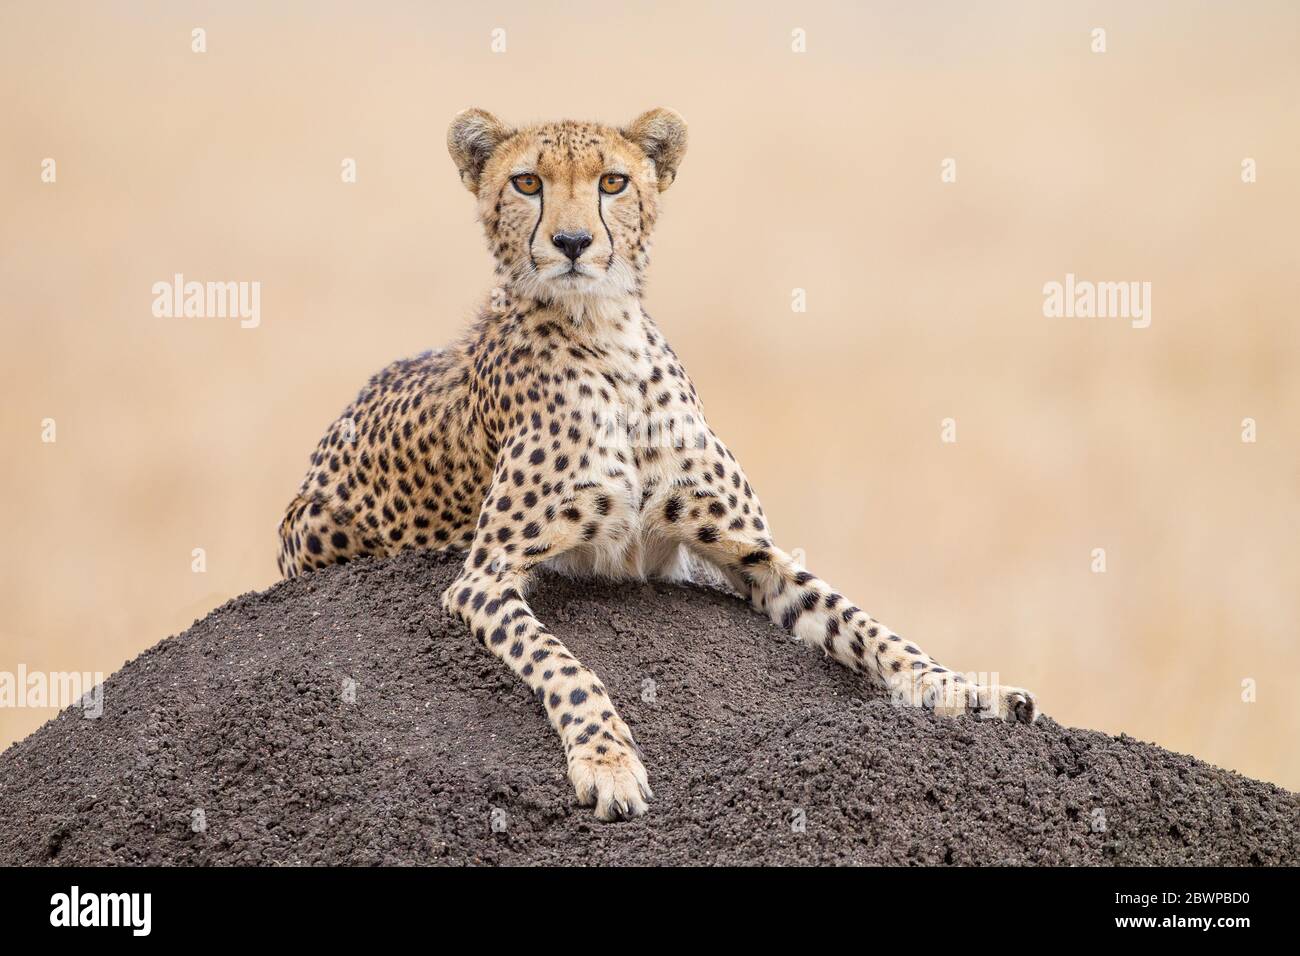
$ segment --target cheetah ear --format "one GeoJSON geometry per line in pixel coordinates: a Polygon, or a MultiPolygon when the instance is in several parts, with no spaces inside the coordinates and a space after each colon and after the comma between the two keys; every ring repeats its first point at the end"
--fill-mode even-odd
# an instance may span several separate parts
{"type": "Polygon", "coordinates": [[[660,191],[666,190],[675,180],[677,169],[685,153],[687,145],[687,126],[685,120],[674,110],[660,107],[643,113],[621,132],[623,136],[640,147],[655,165],[660,191]]]}
{"type": "Polygon", "coordinates": [[[459,171],[463,183],[471,192],[477,194],[480,177],[488,160],[499,144],[511,135],[511,130],[493,115],[481,109],[471,108],[458,113],[449,127],[447,139],[449,152],[459,171]]]}

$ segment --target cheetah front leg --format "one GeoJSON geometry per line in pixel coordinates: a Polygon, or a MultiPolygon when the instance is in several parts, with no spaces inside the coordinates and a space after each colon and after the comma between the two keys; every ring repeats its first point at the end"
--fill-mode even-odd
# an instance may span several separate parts
{"type": "Polygon", "coordinates": [[[716,438],[704,449],[703,467],[692,466],[691,473],[709,477],[705,482],[685,475],[664,505],[664,516],[678,529],[678,538],[719,569],[750,598],[753,605],[797,638],[887,688],[896,700],[948,715],[968,713],[1031,724],[1037,717],[1035,697],[1022,688],[974,683],[938,664],[933,658],[874,619],[820,579],[803,569],[792,557],[771,543],[760,504],[736,462],[716,438]]]}
{"type": "Polygon", "coordinates": [[[1029,724],[1038,716],[1034,696],[1021,688],[974,683],[942,666],[915,644],[908,642],[839,594],[825,582],[800,567],[788,554],[772,546],[749,542],[730,555],[730,565],[750,583],[752,604],[794,636],[886,687],[896,700],[947,715],[967,713],[1029,724]]]}
{"type": "Polygon", "coordinates": [[[579,546],[600,546],[619,533],[609,494],[595,486],[544,495],[531,485],[525,488],[503,474],[483,504],[476,536],[463,572],[443,596],[444,608],[464,619],[477,639],[529,685],[564,744],[570,780],[582,805],[595,805],[596,817],[607,821],[644,814],[651,792],[640,749],[597,675],[582,663],[534,616],[523,595],[535,566],[579,546]]]}

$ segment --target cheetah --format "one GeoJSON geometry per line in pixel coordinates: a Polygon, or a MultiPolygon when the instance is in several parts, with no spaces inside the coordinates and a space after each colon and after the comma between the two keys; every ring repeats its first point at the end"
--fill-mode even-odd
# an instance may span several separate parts
{"type": "Polygon", "coordinates": [[[531,612],[526,596],[541,567],[614,578],[681,580],[707,567],[786,631],[892,693],[897,700],[947,714],[967,713],[1029,723],[1037,717],[1035,697],[1023,689],[969,682],[884,626],[775,545],[764,509],[734,454],[708,426],[696,388],[641,300],[660,194],[672,186],[687,147],[687,127],[679,113],[658,107],[622,128],[573,120],[513,128],[482,109],[464,110],[451,122],[447,144],[463,184],[473,194],[495,263],[496,285],[463,338],[451,347],[395,362],[374,376],[321,440],[279,528],[281,574],[290,577],[354,558],[414,548],[465,551],[464,571],[442,597],[443,606],[530,687],[562,742],[577,800],[605,821],[644,814],[652,794],[640,748],[603,683],[531,612]]]}

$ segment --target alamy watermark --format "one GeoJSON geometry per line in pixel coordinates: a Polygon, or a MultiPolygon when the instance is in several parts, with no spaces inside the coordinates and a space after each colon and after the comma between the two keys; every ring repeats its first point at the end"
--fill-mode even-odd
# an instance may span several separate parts
{"type": "Polygon", "coordinates": [[[55,893],[50,899],[51,910],[48,923],[53,927],[128,927],[136,937],[148,936],[151,931],[151,893],[147,892],[82,892],[78,885],[72,885],[68,893],[55,893]]]}
{"type": "Polygon", "coordinates": [[[76,705],[82,706],[84,718],[94,719],[103,715],[103,674],[99,672],[52,672],[30,671],[21,663],[16,672],[0,671],[0,708],[39,708],[54,707],[62,709],[76,705]]]}
{"type": "Polygon", "coordinates": [[[154,296],[151,313],[157,318],[238,318],[241,329],[252,329],[260,326],[260,281],[248,281],[186,281],[182,273],[173,274],[172,281],[155,281],[151,290],[154,296]]]}
{"type": "Polygon", "coordinates": [[[1051,318],[1128,318],[1133,328],[1144,329],[1150,326],[1152,318],[1151,281],[1109,281],[1095,282],[1077,279],[1073,273],[1067,273],[1064,283],[1053,280],[1043,286],[1043,316],[1051,318]]]}
{"type": "Polygon", "coordinates": [[[712,434],[701,416],[687,412],[655,414],[628,404],[592,405],[587,411],[586,417],[595,430],[597,444],[604,449],[651,448],[702,449],[708,446],[712,434]]]}
{"type": "Polygon", "coordinates": [[[1004,689],[998,672],[951,672],[953,677],[960,676],[962,680],[949,679],[940,684],[906,680],[892,681],[888,689],[891,702],[897,707],[912,707],[919,706],[944,712],[972,711],[977,717],[997,720],[1000,716],[997,703],[1004,689]]]}

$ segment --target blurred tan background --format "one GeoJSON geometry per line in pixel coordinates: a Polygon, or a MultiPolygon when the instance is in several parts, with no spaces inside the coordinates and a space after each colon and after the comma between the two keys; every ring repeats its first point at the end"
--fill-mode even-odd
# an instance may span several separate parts
{"type": "MultiPolygon", "coordinates": [[[[473,103],[514,121],[568,117],[624,122],[651,105],[673,105],[691,122],[692,145],[661,218],[647,304],[701,388],[711,421],[745,463],[785,548],[803,548],[809,566],[946,664],[1035,688],[1047,712],[1064,723],[1132,734],[1300,790],[1300,546],[1300,357],[1297,215],[1300,210],[1300,13],[1292,3],[574,3],[547,14],[534,4],[52,3],[0,6],[0,442],[7,534],[0,558],[0,669],[109,671],[234,595],[275,582],[276,525],[321,432],[376,368],[453,337],[490,285],[490,257],[443,143],[450,116],[473,103]],[[1121,319],[1045,319],[1042,286],[1070,272],[1083,279],[1152,282],[1153,324],[1140,331],[1121,319]],[[261,282],[261,327],[244,331],[234,319],[155,319],[151,286],[179,272],[194,280],[261,282]],[[957,443],[940,442],[940,422],[956,419],[957,443]],[[192,28],[206,29],[207,53],[191,52],[192,28]],[[206,549],[207,573],[191,572],[192,548],[206,549]],[[1093,27],[1105,28],[1107,53],[1091,53],[1093,27]],[[941,183],[941,161],[956,159],[957,182],[941,183]],[[1240,440],[1245,417],[1258,421],[1258,442],[1240,440]],[[343,159],[356,158],[357,183],[341,182],[343,159]],[[794,288],[806,289],[807,313],[791,313],[794,288]],[[1106,549],[1107,573],[1092,573],[1093,548],[1106,549]],[[1258,182],[1240,180],[1245,157],[1257,160],[1258,182]],[[42,159],[57,161],[57,182],[41,182],[42,159]],[[44,418],[56,419],[57,442],[41,442],[44,418]],[[806,30],[806,53],[791,51],[793,29],[806,30]],[[506,52],[492,53],[493,29],[505,29],[506,52]]],[[[53,711],[0,708],[0,746],[31,732],[53,711]]]]}

